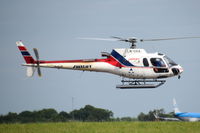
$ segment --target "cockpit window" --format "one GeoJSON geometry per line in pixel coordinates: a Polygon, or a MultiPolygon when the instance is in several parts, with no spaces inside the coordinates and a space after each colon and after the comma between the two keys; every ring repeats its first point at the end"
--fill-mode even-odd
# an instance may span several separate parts
{"type": "Polygon", "coordinates": [[[164,59],[169,66],[170,67],[178,64],[175,63],[175,62],[168,57],[166,56],[164,56],[164,59]]]}
{"type": "Polygon", "coordinates": [[[161,58],[151,58],[150,60],[153,66],[158,67],[166,67],[165,63],[164,62],[161,58]]]}

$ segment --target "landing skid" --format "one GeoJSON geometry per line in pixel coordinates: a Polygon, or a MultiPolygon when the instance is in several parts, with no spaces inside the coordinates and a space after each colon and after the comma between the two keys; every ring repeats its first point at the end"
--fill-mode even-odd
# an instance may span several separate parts
{"type": "Polygon", "coordinates": [[[156,88],[162,85],[166,82],[165,80],[149,79],[148,80],[144,79],[129,79],[127,80],[123,79],[121,80],[122,84],[121,85],[117,85],[116,88],[123,89],[147,89],[156,88]]]}

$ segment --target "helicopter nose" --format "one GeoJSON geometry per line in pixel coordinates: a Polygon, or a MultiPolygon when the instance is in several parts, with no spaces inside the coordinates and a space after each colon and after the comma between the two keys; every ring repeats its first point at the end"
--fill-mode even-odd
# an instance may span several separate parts
{"type": "Polygon", "coordinates": [[[184,68],[179,65],[179,69],[178,67],[179,71],[180,75],[184,70],[182,69],[184,68]]]}
{"type": "Polygon", "coordinates": [[[179,65],[178,65],[172,68],[173,75],[174,74],[175,75],[179,75],[183,72],[183,68],[179,65]]]}

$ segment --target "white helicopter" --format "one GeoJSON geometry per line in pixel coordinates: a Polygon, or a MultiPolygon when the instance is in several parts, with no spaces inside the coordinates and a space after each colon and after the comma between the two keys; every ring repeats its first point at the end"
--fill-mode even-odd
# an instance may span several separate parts
{"type": "Polygon", "coordinates": [[[104,72],[113,74],[118,75],[122,77],[122,84],[116,86],[116,88],[125,89],[134,89],[151,88],[155,88],[163,85],[166,81],[162,80],[169,77],[178,76],[179,79],[182,72],[183,72],[183,68],[178,64],[165,55],[160,53],[147,53],[144,49],[140,49],[136,48],[136,44],[137,40],[141,42],[146,41],[153,41],[168,40],[181,39],[200,38],[200,37],[185,37],[175,38],[153,39],[141,39],[139,40],[135,38],[130,38],[126,39],[118,37],[113,37],[108,39],[100,38],[80,38],[83,39],[101,40],[112,41],[122,41],[131,43],[131,47],[127,48],[113,49],[111,53],[103,52],[101,53],[104,58],[100,59],[89,59],[69,60],[65,60],[49,61],[39,60],[39,56],[37,48],[33,48],[34,53],[36,57],[36,60],[31,56],[27,49],[23,44],[22,41],[17,41],[16,43],[26,63],[21,65],[27,66],[27,76],[32,77],[37,67],[38,76],[42,76],[41,72],[40,67],[49,68],[66,69],[86,71],[104,72]]]}

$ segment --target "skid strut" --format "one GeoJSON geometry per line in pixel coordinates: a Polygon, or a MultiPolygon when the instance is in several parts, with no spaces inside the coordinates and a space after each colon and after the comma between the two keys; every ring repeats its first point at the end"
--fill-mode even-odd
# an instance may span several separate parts
{"type": "Polygon", "coordinates": [[[121,85],[117,85],[116,88],[123,89],[147,89],[156,88],[162,85],[167,81],[163,80],[151,79],[146,80],[148,79],[132,79],[126,80],[122,79],[121,81],[122,83],[121,85]]]}

